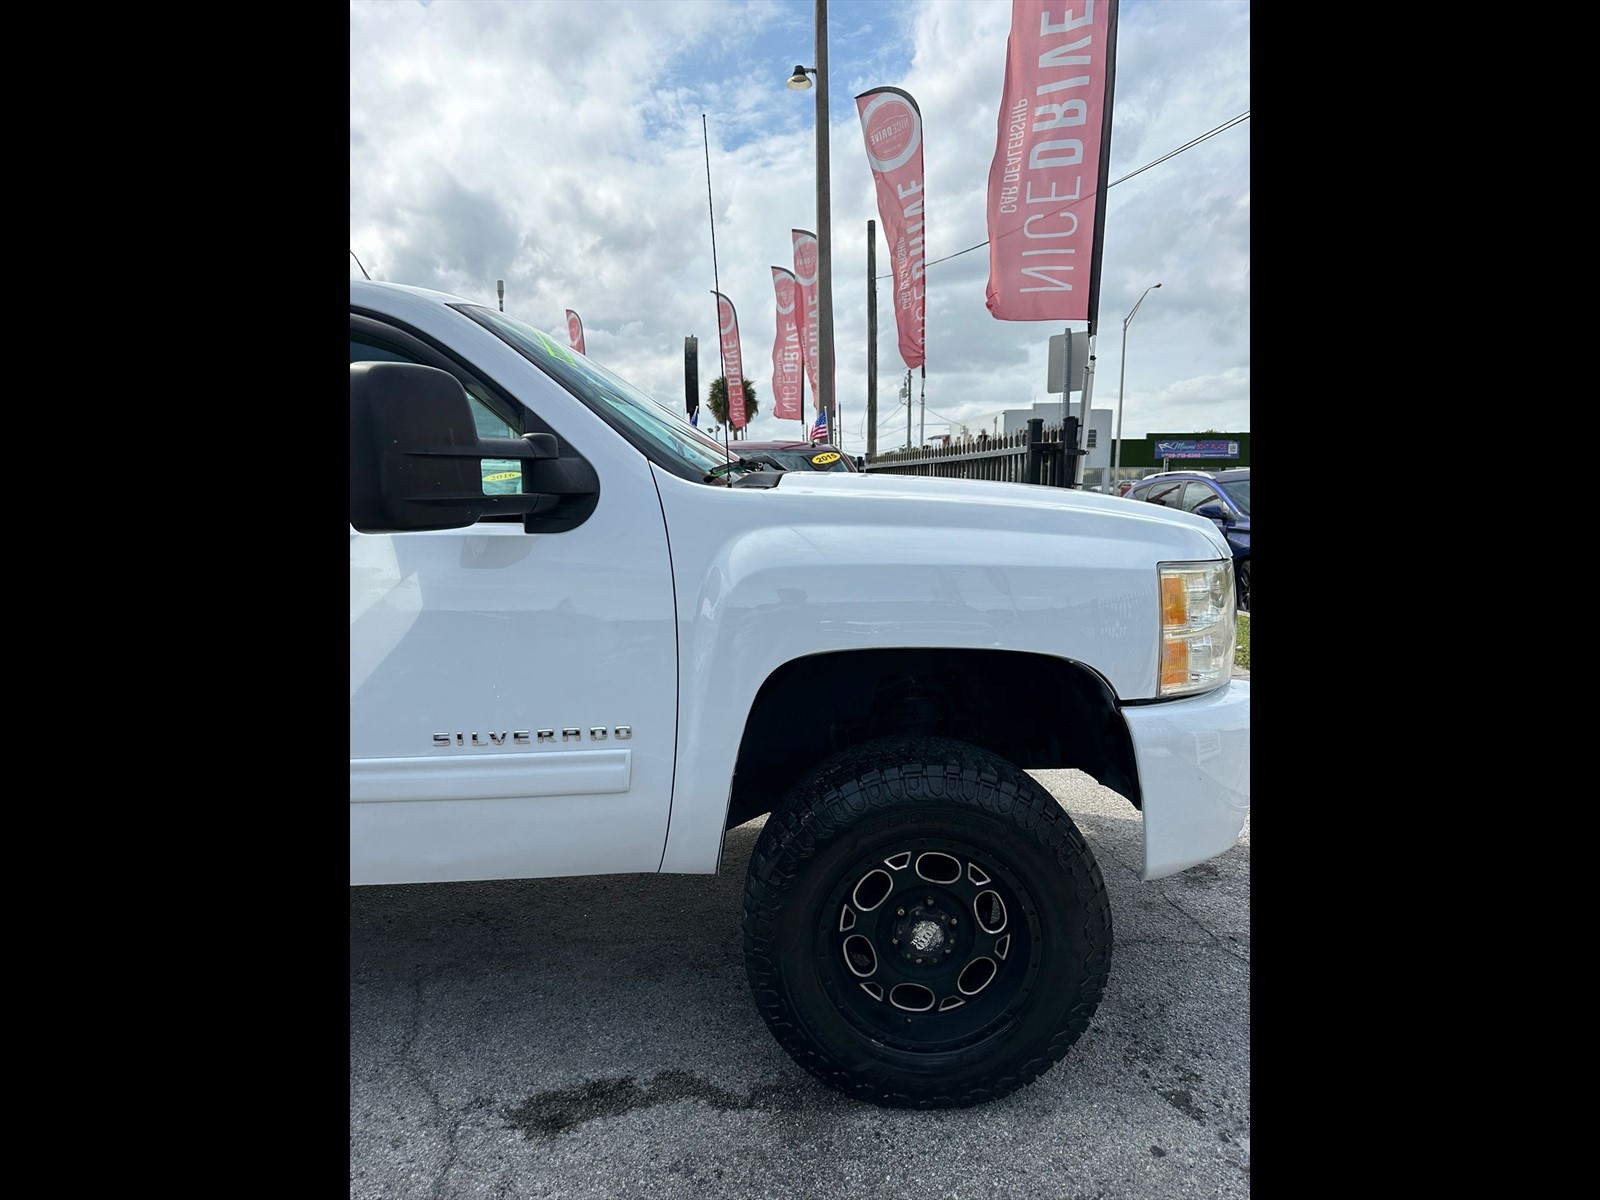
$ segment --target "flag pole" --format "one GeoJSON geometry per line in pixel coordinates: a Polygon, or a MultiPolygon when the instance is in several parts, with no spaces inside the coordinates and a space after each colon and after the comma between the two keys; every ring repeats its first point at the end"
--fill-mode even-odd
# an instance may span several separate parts
{"type": "MultiPolygon", "coordinates": [[[[731,423],[731,412],[725,355],[723,348],[722,325],[720,317],[721,295],[717,267],[714,227],[714,208],[712,204],[711,177],[709,161],[709,147],[706,117],[703,112],[702,121],[708,191],[708,209],[710,223],[715,291],[716,317],[714,324],[718,337],[719,357],[725,389],[725,404],[726,416],[723,422],[724,446],[725,452],[732,454],[728,449],[728,430],[731,423]]],[[[728,487],[732,486],[732,472],[728,472],[728,487]]]]}
{"type": "MultiPolygon", "coordinates": [[[[1100,194],[1095,201],[1094,224],[1087,315],[1087,341],[1088,353],[1082,409],[1082,426],[1079,432],[1082,453],[1079,457],[1080,470],[1073,473],[1073,481],[1068,486],[1082,487],[1086,479],[1091,408],[1096,361],[1098,311],[1100,300],[1106,206],[1103,195],[1107,189],[1113,124],[1116,55],[1119,21],[1119,0],[1111,0],[1108,10],[1106,40],[1106,82],[1102,104],[1100,157],[1096,187],[1100,194]]],[[[1064,413],[1070,406],[1070,390],[1064,395],[1064,413]]],[[[1070,389],[1070,381],[1063,385],[1070,389]]]]}

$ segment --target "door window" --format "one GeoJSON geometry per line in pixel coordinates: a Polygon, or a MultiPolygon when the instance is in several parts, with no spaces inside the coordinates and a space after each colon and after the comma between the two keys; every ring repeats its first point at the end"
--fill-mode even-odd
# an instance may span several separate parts
{"type": "Polygon", "coordinates": [[[1172,481],[1152,485],[1145,493],[1143,498],[1148,502],[1167,507],[1177,507],[1178,501],[1182,493],[1183,481],[1172,481]]]}
{"type": "Polygon", "coordinates": [[[1201,481],[1189,481],[1185,486],[1180,507],[1185,511],[1194,512],[1205,503],[1217,502],[1226,510],[1227,506],[1218,491],[1211,484],[1201,481]]]}

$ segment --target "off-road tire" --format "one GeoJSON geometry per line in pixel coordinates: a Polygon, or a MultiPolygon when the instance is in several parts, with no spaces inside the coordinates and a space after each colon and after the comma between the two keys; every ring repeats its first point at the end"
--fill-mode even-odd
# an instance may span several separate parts
{"type": "Polygon", "coordinates": [[[1113,927],[1103,877],[1081,833],[1053,797],[1025,772],[991,753],[958,741],[926,737],[882,739],[853,748],[823,763],[771,814],[756,844],[747,877],[743,926],[746,970],[756,1005],[776,1039],[798,1064],[826,1084],[860,1100],[891,1107],[963,1107],[992,1100],[1031,1082],[1060,1060],[1087,1027],[1104,991],[1110,964],[1113,927]]]}

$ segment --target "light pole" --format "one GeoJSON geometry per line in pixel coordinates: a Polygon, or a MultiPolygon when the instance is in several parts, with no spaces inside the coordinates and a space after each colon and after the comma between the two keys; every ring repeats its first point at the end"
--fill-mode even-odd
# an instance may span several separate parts
{"type": "Polygon", "coordinates": [[[1128,326],[1151,290],[1161,287],[1161,282],[1146,288],[1139,300],[1125,318],[1122,324],[1121,374],[1119,385],[1112,480],[1112,485],[1116,486],[1120,472],[1120,458],[1123,399],[1125,387],[1126,343],[1128,326]]]}
{"type": "Polygon", "coordinates": [[[830,210],[826,0],[815,0],[815,69],[797,65],[786,84],[791,90],[802,91],[812,87],[808,74],[816,77],[816,216],[818,247],[818,354],[817,395],[819,406],[827,413],[829,438],[837,445],[843,445],[837,425],[833,372],[833,315],[831,285],[831,229],[830,210]]]}

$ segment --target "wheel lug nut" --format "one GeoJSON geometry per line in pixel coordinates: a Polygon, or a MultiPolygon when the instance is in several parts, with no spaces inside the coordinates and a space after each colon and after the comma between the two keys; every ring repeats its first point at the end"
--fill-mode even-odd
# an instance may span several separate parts
{"type": "Polygon", "coordinates": [[[898,937],[893,937],[895,938],[891,938],[891,944],[898,945],[899,941],[898,937]]]}
{"type": "Polygon", "coordinates": [[[947,956],[953,952],[953,948],[946,948],[944,952],[947,956]]]}
{"type": "Polygon", "coordinates": [[[926,898],[926,905],[931,908],[935,902],[934,898],[930,896],[926,898]]]}
{"type": "Polygon", "coordinates": [[[902,917],[906,915],[906,910],[903,908],[897,908],[897,915],[902,917]]]}
{"type": "Polygon", "coordinates": [[[921,965],[924,959],[918,958],[914,960],[917,965],[921,965]]]}

